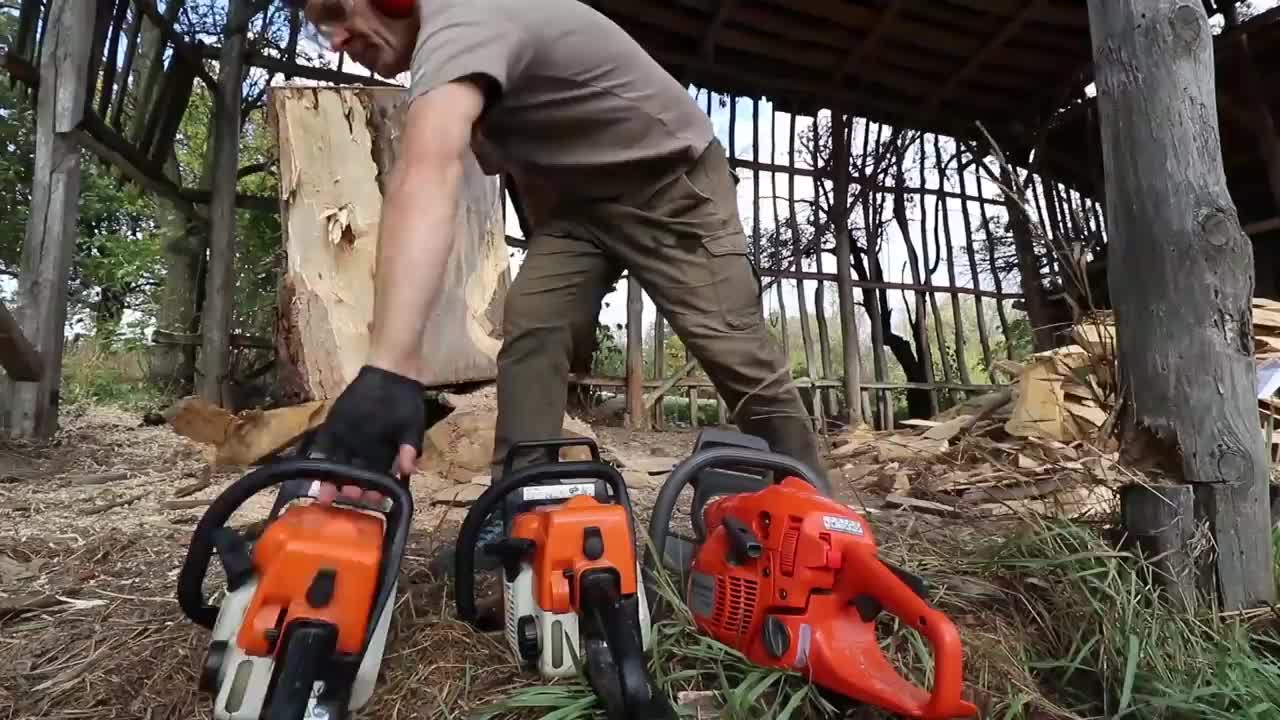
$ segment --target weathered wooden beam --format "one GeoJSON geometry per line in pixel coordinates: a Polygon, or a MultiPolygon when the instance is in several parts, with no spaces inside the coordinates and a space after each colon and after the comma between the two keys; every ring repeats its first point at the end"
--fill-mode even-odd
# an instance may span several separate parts
{"type": "Polygon", "coordinates": [[[80,179],[80,155],[74,133],[87,101],[89,51],[93,24],[84,20],[94,15],[94,0],[52,0],[45,21],[46,27],[39,68],[46,90],[37,94],[35,141],[30,214],[23,246],[18,298],[18,325],[39,354],[40,374],[38,382],[23,383],[5,382],[8,405],[7,431],[13,436],[50,438],[58,427],[58,401],[67,309],[67,289],[77,226],[80,179]]]}
{"type": "MultiPolygon", "coordinates": [[[[113,128],[109,127],[93,114],[86,114],[75,134],[79,144],[121,171],[128,179],[176,204],[187,215],[206,220],[207,214],[205,207],[210,201],[211,191],[180,187],[167,177],[158,165],[144,156],[113,128]]],[[[279,212],[279,199],[274,197],[237,193],[235,197],[236,208],[263,212],[279,212]]]]}
{"type": "Polygon", "coordinates": [[[1004,46],[1007,41],[1015,35],[1027,20],[1041,8],[1044,0],[1025,0],[1024,6],[960,68],[949,76],[945,83],[934,93],[928,97],[923,106],[922,116],[928,117],[934,115],[941,103],[949,99],[952,94],[971,74],[979,69],[990,57],[995,52],[1004,46]]]}
{"type": "Polygon", "coordinates": [[[838,301],[841,328],[844,369],[843,387],[849,416],[848,423],[851,428],[862,424],[861,390],[865,385],[861,378],[861,364],[852,279],[852,241],[847,219],[848,175],[849,153],[846,137],[846,117],[836,111],[832,116],[832,155],[837,167],[833,194],[834,202],[835,231],[838,301]]]}
{"type": "Polygon", "coordinates": [[[43,369],[39,354],[27,339],[17,321],[1,301],[0,303],[0,365],[6,372],[10,380],[18,382],[35,382],[40,379],[43,369]]]}
{"type": "MultiPolygon", "coordinates": [[[[1007,389],[1008,385],[948,383],[943,382],[923,383],[918,382],[862,381],[861,385],[863,389],[891,390],[898,389],[945,390],[974,393],[984,393],[1007,389]]],[[[672,377],[662,381],[654,380],[644,380],[640,387],[651,390],[649,395],[656,396],[659,389],[665,393],[676,388],[715,388],[710,380],[697,378],[693,379],[687,377],[672,382],[672,377]]],[[[569,380],[572,384],[603,387],[627,387],[629,380],[625,377],[614,377],[576,374],[570,373],[569,380]]],[[[798,387],[843,388],[843,380],[835,379],[820,379],[798,378],[792,381],[798,387]]]]}
{"type": "Polygon", "coordinates": [[[1107,197],[1110,291],[1116,315],[1119,373],[1129,406],[1123,439],[1150,441],[1167,457],[1180,459],[1183,480],[1196,485],[1198,520],[1207,524],[1215,545],[1214,567],[1219,608],[1231,610],[1275,603],[1277,594],[1268,497],[1268,466],[1257,416],[1256,382],[1250,321],[1254,270],[1252,244],[1243,231],[1225,180],[1214,89],[1213,38],[1203,7],[1188,0],[1088,0],[1107,197]]]}
{"type": "Polygon", "coordinates": [[[1127,545],[1135,548],[1153,572],[1152,582],[1163,589],[1173,606],[1185,612],[1194,612],[1197,606],[1198,570],[1189,550],[1196,529],[1193,487],[1186,485],[1163,486],[1137,484],[1123,487],[1120,494],[1121,513],[1127,545]]]}
{"type": "MultiPolygon", "coordinates": [[[[929,196],[969,201],[991,205],[1003,205],[1003,199],[968,194],[951,190],[940,190],[936,188],[924,188],[907,185],[902,189],[909,194],[923,194],[929,196]]],[[[786,165],[739,158],[730,158],[730,163],[734,169],[744,169],[756,172],[787,173],[792,172],[786,165]]],[[[877,181],[873,182],[863,175],[850,172],[850,184],[880,192],[890,193],[896,191],[898,185],[877,181]]],[[[806,177],[829,180],[833,177],[830,165],[823,165],[817,168],[795,167],[794,174],[798,177],[806,177]]]]}
{"type": "Polygon", "coordinates": [[[232,316],[232,298],[234,290],[236,172],[238,168],[243,91],[242,78],[249,17],[249,0],[229,0],[222,56],[219,61],[219,83],[214,102],[212,188],[210,208],[209,256],[201,326],[203,341],[200,351],[199,395],[206,401],[221,406],[225,405],[224,389],[229,357],[228,341],[232,316]]]}
{"type": "Polygon", "coordinates": [[[739,0],[719,0],[717,9],[707,28],[697,54],[704,60],[710,62],[714,61],[714,54],[716,39],[727,18],[733,12],[739,0]]]}
{"type": "MultiPolygon", "coordinates": [[[[890,0],[888,6],[884,8],[871,31],[857,45],[852,45],[833,75],[832,82],[833,88],[838,88],[842,86],[846,75],[854,68],[861,66],[866,60],[875,65],[878,56],[874,53],[885,33],[894,22],[898,12],[901,8],[901,0],[890,0]]],[[[860,74],[859,87],[866,83],[867,74],[860,74]]]]}
{"type": "Polygon", "coordinates": [[[647,425],[647,413],[643,395],[644,379],[643,336],[643,290],[634,275],[627,274],[627,331],[626,354],[626,402],[628,427],[632,429],[645,429],[647,425]]]}
{"type": "MultiPolygon", "coordinates": [[[[862,289],[875,289],[924,292],[929,291],[953,292],[957,294],[1008,300],[1017,300],[1023,297],[1020,293],[1014,293],[961,286],[954,287],[882,281],[866,281],[850,278],[851,287],[862,289]]],[[[838,281],[838,274],[834,273],[780,269],[761,268],[757,271],[764,278],[818,280],[834,282],[838,281]]]]}
{"type": "MultiPolygon", "coordinates": [[[[202,342],[202,335],[187,333],[178,333],[170,331],[157,329],[152,332],[151,340],[152,344],[161,345],[186,346],[199,346],[202,342]]],[[[229,347],[235,347],[261,349],[275,349],[275,342],[270,338],[233,333],[229,337],[229,347]]]]}
{"type": "Polygon", "coordinates": [[[1280,229],[1280,217],[1275,217],[1249,224],[1244,226],[1243,230],[1250,235],[1257,235],[1280,229]]]}

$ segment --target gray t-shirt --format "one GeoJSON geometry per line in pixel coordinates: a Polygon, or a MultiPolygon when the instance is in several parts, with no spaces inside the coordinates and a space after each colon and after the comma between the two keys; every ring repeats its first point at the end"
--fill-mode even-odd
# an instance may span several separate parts
{"type": "Polygon", "coordinates": [[[579,0],[433,0],[419,3],[422,24],[412,62],[410,95],[415,97],[446,83],[468,77],[487,79],[491,97],[477,129],[482,136],[473,148],[486,172],[492,174],[515,165],[562,191],[585,197],[611,197],[667,180],[693,163],[715,137],[711,123],[686,90],[617,24],[579,0]]]}

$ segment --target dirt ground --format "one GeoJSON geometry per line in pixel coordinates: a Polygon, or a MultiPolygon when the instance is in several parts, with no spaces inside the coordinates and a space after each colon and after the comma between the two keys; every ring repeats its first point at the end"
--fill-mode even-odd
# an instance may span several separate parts
{"type": "MultiPolygon", "coordinates": [[[[238,468],[209,469],[201,446],[174,433],[169,426],[145,426],[137,415],[105,408],[66,417],[56,441],[43,445],[0,444],[0,720],[44,718],[209,718],[206,698],[196,690],[208,634],[182,617],[174,597],[176,580],[192,530],[208,502],[245,470],[238,468]]],[[[467,709],[521,683],[536,682],[512,664],[498,635],[480,635],[455,620],[446,584],[431,576],[427,562],[441,543],[449,543],[466,509],[430,504],[431,490],[415,477],[416,531],[404,562],[404,581],[380,686],[364,718],[462,718],[467,709]]],[[[887,556],[910,565],[910,548],[921,544],[986,542],[992,532],[925,515],[877,511],[871,520],[887,556]]],[[[689,453],[696,435],[688,430],[639,434],[608,427],[596,427],[601,446],[616,457],[681,458],[689,453]]],[[[632,498],[641,516],[639,528],[647,527],[649,510],[662,477],[632,473],[632,498]]],[[[273,496],[263,493],[232,520],[238,526],[265,517],[273,496]]],[[[836,490],[844,501],[874,504],[845,486],[836,490]]],[[[968,591],[979,597],[995,589],[970,585],[968,591]]],[[[209,578],[220,572],[215,560],[209,578]]]]}

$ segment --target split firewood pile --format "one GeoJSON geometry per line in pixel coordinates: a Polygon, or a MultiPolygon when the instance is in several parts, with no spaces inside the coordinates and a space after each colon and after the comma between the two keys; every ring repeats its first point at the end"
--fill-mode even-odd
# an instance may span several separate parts
{"type": "MultiPolygon", "coordinates": [[[[1010,379],[1008,388],[971,399],[931,419],[905,421],[907,428],[891,431],[854,430],[836,441],[828,456],[833,479],[867,492],[866,509],[895,508],[948,516],[990,516],[1031,513],[1078,519],[1115,509],[1118,488],[1136,478],[1136,463],[1121,463],[1114,431],[1118,414],[1114,320],[1109,312],[1094,312],[1072,328],[1073,344],[1035,354],[1023,362],[999,361],[996,369],[1010,379]]],[[[1253,302],[1255,354],[1258,367],[1260,421],[1265,432],[1280,415],[1280,402],[1270,398],[1280,387],[1280,303],[1258,298],[1253,302]]],[[[1280,431],[1271,443],[1273,459],[1280,441],[1280,431]]]]}

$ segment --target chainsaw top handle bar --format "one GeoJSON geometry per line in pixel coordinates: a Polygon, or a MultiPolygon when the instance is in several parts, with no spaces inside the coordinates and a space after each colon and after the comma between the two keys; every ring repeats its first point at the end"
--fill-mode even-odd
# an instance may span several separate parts
{"type": "Polygon", "coordinates": [[[685,459],[674,468],[660,490],[652,510],[649,531],[651,543],[658,559],[664,557],[667,534],[677,501],[684,487],[694,482],[702,472],[710,468],[748,468],[774,472],[774,484],[789,476],[800,478],[813,486],[823,495],[830,497],[832,493],[827,477],[790,456],[745,447],[715,446],[698,452],[685,459]]]}
{"type": "MultiPolygon", "coordinates": [[[[379,492],[391,499],[391,507],[386,514],[388,531],[384,537],[382,568],[372,618],[378,618],[384,609],[397,576],[408,538],[413,510],[412,496],[404,484],[391,476],[327,460],[307,458],[295,459],[290,458],[273,462],[255,469],[225,489],[211,504],[196,526],[178,579],[177,598],[182,611],[195,623],[209,629],[213,628],[220,608],[206,603],[202,587],[215,546],[214,533],[225,525],[235,511],[250,498],[265,489],[291,480],[308,479],[323,479],[342,485],[355,485],[365,490],[379,492]]],[[[369,622],[364,645],[366,649],[376,627],[376,622],[369,622]]]]}
{"type": "Polygon", "coordinates": [[[477,499],[466,516],[457,537],[454,579],[456,608],[460,619],[473,625],[478,617],[475,594],[474,550],[482,530],[491,512],[497,509],[506,496],[527,486],[540,484],[552,480],[600,480],[610,485],[618,501],[626,512],[633,544],[637,538],[633,511],[623,477],[613,466],[601,461],[554,461],[523,466],[490,487],[477,499]]]}
{"type": "Polygon", "coordinates": [[[513,471],[515,462],[519,453],[525,451],[544,450],[547,454],[547,461],[554,462],[559,459],[559,451],[564,448],[573,447],[584,447],[589,450],[592,462],[602,462],[599,447],[595,441],[587,437],[561,437],[551,439],[522,441],[515,443],[507,453],[503,463],[503,476],[509,476],[513,471]]]}

